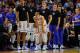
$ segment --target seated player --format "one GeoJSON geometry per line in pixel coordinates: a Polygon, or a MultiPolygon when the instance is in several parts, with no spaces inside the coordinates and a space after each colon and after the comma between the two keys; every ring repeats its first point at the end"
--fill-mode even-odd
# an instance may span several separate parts
{"type": "Polygon", "coordinates": [[[64,37],[64,43],[65,47],[74,47],[74,43],[75,39],[74,40],[75,35],[74,28],[73,29],[72,24],[68,23],[66,23],[64,27],[64,35],[65,39],[64,37]]]}
{"type": "Polygon", "coordinates": [[[11,7],[10,6],[9,13],[6,14],[6,18],[5,19],[7,20],[8,30],[9,28],[8,32],[11,34],[11,38],[12,48],[14,48],[13,45],[16,37],[15,33],[17,29],[16,22],[16,15],[13,11],[13,8],[11,7]]]}

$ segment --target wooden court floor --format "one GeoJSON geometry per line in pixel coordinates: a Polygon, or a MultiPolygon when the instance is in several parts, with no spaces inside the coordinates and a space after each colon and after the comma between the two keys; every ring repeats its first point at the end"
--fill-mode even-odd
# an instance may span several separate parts
{"type": "Polygon", "coordinates": [[[79,48],[77,49],[60,49],[62,50],[56,49],[52,50],[40,51],[34,51],[28,50],[24,50],[12,51],[0,51],[0,53],[80,53],[80,49],[79,48]]]}

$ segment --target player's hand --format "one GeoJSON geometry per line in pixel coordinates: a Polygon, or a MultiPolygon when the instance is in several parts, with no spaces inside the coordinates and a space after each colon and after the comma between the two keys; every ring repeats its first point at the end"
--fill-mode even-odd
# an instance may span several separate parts
{"type": "Polygon", "coordinates": [[[57,32],[59,28],[59,27],[58,25],[56,28],[57,32]]]}
{"type": "Polygon", "coordinates": [[[29,27],[29,23],[27,23],[27,27],[29,27]]]}
{"type": "Polygon", "coordinates": [[[70,34],[75,34],[75,32],[73,31],[69,31],[72,33],[70,34]]]}
{"type": "Polygon", "coordinates": [[[19,21],[16,21],[16,25],[19,24],[19,21]]]}
{"type": "Polygon", "coordinates": [[[19,21],[16,22],[17,27],[19,27],[20,29],[21,25],[19,22],[19,21]]]}
{"type": "Polygon", "coordinates": [[[49,24],[48,23],[47,28],[49,28],[49,24]]]}

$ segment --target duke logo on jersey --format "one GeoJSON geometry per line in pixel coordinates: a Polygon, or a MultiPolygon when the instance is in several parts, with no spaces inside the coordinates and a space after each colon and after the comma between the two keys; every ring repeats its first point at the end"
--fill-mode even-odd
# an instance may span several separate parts
{"type": "Polygon", "coordinates": [[[53,14],[54,15],[55,15],[54,11],[53,14]]]}
{"type": "Polygon", "coordinates": [[[30,13],[31,12],[34,10],[30,9],[30,13]]]}
{"type": "Polygon", "coordinates": [[[42,13],[45,13],[45,11],[42,11],[42,13]]]}
{"type": "Polygon", "coordinates": [[[25,8],[22,9],[25,11],[25,8]]]}

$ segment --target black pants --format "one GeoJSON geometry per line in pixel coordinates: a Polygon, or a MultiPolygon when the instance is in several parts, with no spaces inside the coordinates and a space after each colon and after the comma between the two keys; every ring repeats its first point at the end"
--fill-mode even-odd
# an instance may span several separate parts
{"type": "MultiPolygon", "coordinates": [[[[68,32],[65,28],[64,33],[64,39],[63,37],[64,41],[64,46],[72,48],[72,47],[79,46],[78,35],[78,33],[76,33],[75,37],[68,37],[69,34],[70,36],[70,29],[68,32]]],[[[76,30],[76,32],[77,32],[77,31],[76,30]]]]}
{"type": "Polygon", "coordinates": [[[74,27],[75,33],[75,43],[74,41],[75,45],[75,46],[79,46],[78,34],[80,34],[80,26],[76,26],[74,27]]]}
{"type": "Polygon", "coordinates": [[[63,40],[64,46],[69,47],[68,40],[68,33],[66,29],[64,29],[63,40]]]}

